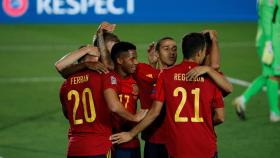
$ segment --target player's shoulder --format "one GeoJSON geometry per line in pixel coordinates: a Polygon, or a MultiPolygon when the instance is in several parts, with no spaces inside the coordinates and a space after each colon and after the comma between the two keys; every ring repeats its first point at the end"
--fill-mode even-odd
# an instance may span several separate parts
{"type": "Polygon", "coordinates": [[[185,67],[184,63],[179,63],[181,64],[174,65],[164,69],[162,73],[169,74],[167,73],[172,73],[183,70],[186,70],[185,67]]]}
{"type": "Polygon", "coordinates": [[[137,70],[140,71],[155,72],[159,71],[159,70],[155,68],[148,64],[144,63],[141,63],[137,64],[137,70]]]}

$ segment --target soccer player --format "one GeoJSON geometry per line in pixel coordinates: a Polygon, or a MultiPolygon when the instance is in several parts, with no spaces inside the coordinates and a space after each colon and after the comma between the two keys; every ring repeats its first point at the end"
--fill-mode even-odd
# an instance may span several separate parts
{"type": "MultiPolygon", "coordinates": [[[[150,109],[153,101],[150,96],[151,94],[159,74],[162,70],[175,64],[177,57],[177,47],[176,43],[174,39],[170,37],[163,37],[154,44],[148,49],[149,64],[141,63],[137,65],[136,73],[133,75],[139,86],[141,109],[150,109]]],[[[163,110],[157,120],[144,131],[143,131],[141,135],[143,140],[145,140],[144,155],[145,158],[168,158],[168,154],[164,144],[164,138],[166,137],[164,128],[162,124],[165,116],[165,111],[163,110]]]]}
{"type": "MultiPolygon", "coordinates": [[[[174,65],[176,61],[177,55],[177,48],[176,43],[174,39],[170,37],[164,37],[159,40],[154,46],[154,52],[153,48],[149,47],[149,52],[148,56],[150,65],[142,63],[138,64],[136,72],[134,75],[140,89],[140,96],[141,108],[146,109],[150,109],[153,101],[150,97],[160,71],[164,69],[174,65]]],[[[165,111],[163,110],[154,122],[146,129],[141,133],[142,137],[145,141],[144,158],[161,158],[168,157],[168,155],[164,145],[164,138],[166,137],[166,133],[164,128],[162,124],[165,117],[165,111]]],[[[211,37],[211,44],[208,45],[208,55],[207,63],[204,63],[204,65],[210,65],[197,67],[189,74],[188,74],[190,78],[198,76],[207,73],[212,77],[215,82],[221,87],[226,94],[229,94],[232,90],[232,86],[224,77],[214,70],[219,68],[219,51],[217,38],[216,31],[212,30],[204,30],[204,35],[207,31],[211,37]]]]}
{"type": "Polygon", "coordinates": [[[204,61],[201,65],[194,68],[187,73],[186,77],[189,79],[195,79],[202,75],[207,74],[212,78],[215,83],[219,86],[222,92],[224,97],[225,97],[233,91],[233,87],[231,83],[226,79],[220,71],[220,52],[217,33],[215,30],[204,30],[202,32],[206,40],[207,45],[206,52],[206,56],[204,61]]]}
{"type": "MultiPolygon", "coordinates": [[[[64,115],[69,121],[70,126],[69,131],[68,138],[69,136],[69,142],[67,155],[69,158],[74,157],[97,158],[106,158],[107,153],[109,153],[111,145],[111,141],[109,141],[109,137],[111,134],[112,127],[111,120],[111,111],[130,121],[138,122],[145,116],[145,112],[140,112],[134,115],[130,113],[125,109],[123,105],[115,104],[109,104],[107,105],[102,92],[104,91],[102,84],[106,78],[106,76],[90,70],[84,70],[68,77],[62,86],[60,92],[60,98],[64,115]]],[[[82,59],[78,60],[82,63],[86,61],[91,61],[95,57],[90,55],[85,55],[82,59]]]]}
{"type": "Polygon", "coordinates": [[[258,55],[261,61],[262,65],[262,74],[258,76],[246,90],[243,94],[238,97],[233,101],[238,117],[242,120],[246,120],[245,113],[246,105],[252,96],[262,89],[263,86],[267,85],[267,94],[269,102],[270,112],[270,122],[280,122],[280,116],[278,94],[279,85],[280,67],[280,49],[279,44],[280,40],[279,33],[279,28],[280,21],[279,19],[280,13],[278,8],[279,2],[278,0],[258,0],[258,13],[259,17],[258,24],[258,29],[256,41],[258,55]],[[274,56],[274,59],[271,57],[274,56]]]}
{"type": "MultiPolygon", "coordinates": [[[[111,57],[114,63],[115,69],[106,75],[104,83],[104,95],[108,105],[120,104],[120,106],[124,105],[125,109],[131,113],[135,115],[137,108],[137,102],[139,93],[139,89],[135,81],[132,76],[136,69],[136,65],[138,64],[137,57],[136,46],[130,43],[126,42],[119,42],[114,45],[111,52],[111,57]]],[[[140,149],[140,143],[137,135],[132,140],[124,144],[116,145],[113,154],[115,158],[141,158],[140,149]]],[[[119,117],[115,115],[113,117],[113,132],[115,133],[125,131],[129,131],[135,124],[135,122],[128,121],[119,117]]]]}
{"type": "Polygon", "coordinates": [[[112,135],[113,143],[122,143],[130,140],[138,133],[152,123],[159,114],[163,106],[164,101],[166,104],[166,118],[165,123],[168,136],[166,142],[167,148],[169,153],[172,158],[211,158],[217,156],[216,137],[213,125],[218,125],[224,121],[224,108],[223,97],[219,89],[207,75],[200,77],[195,80],[188,80],[185,75],[188,71],[202,63],[205,57],[206,43],[204,36],[200,33],[192,33],[187,35],[183,38],[182,47],[184,58],[183,62],[180,64],[171,68],[164,70],[157,81],[156,90],[153,95],[154,101],[152,107],[145,118],[135,127],[130,131],[112,135]]]}

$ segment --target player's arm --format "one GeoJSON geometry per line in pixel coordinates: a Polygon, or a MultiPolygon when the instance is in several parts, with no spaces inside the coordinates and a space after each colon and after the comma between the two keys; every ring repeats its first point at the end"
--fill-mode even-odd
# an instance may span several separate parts
{"type": "Polygon", "coordinates": [[[119,144],[124,143],[129,141],[151,124],[159,115],[163,106],[163,102],[155,100],[153,103],[151,108],[148,113],[141,122],[136,125],[133,129],[128,132],[123,132],[112,135],[110,138],[112,140],[113,144],[119,144]]]}
{"type": "Polygon", "coordinates": [[[204,30],[203,33],[206,34],[204,33],[209,33],[210,39],[210,40],[207,47],[208,50],[206,50],[210,52],[209,53],[206,57],[204,65],[206,65],[210,66],[216,70],[219,70],[220,68],[220,51],[218,42],[217,33],[215,30],[204,30]]]}
{"type": "Polygon", "coordinates": [[[116,92],[113,88],[108,88],[104,90],[104,96],[109,109],[113,112],[118,114],[120,116],[127,120],[137,122],[141,121],[145,116],[148,110],[141,110],[134,115],[127,111],[123,105],[120,101],[116,92]]]}
{"type": "Polygon", "coordinates": [[[152,94],[152,97],[154,100],[150,110],[143,120],[138,124],[131,130],[128,132],[123,132],[112,135],[110,139],[112,140],[113,144],[119,144],[130,141],[133,138],[140,132],[142,131],[154,121],[159,115],[163,106],[163,103],[165,99],[165,93],[163,87],[163,81],[164,77],[163,73],[162,73],[157,81],[157,83],[154,92],[156,92],[152,94]]]}
{"type": "Polygon", "coordinates": [[[106,48],[105,42],[104,39],[103,32],[106,31],[101,28],[103,27],[99,27],[98,31],[97,32],[97,40],[98,46],[100,53],[100,60],[108,69],[112,70],[113,68],[113,63],[111,59],[110,54],[106,48]]]}
{"type": "Polygon", "coordinates": [[[215,126],[223,123],[224,121],[224,108],[216,108],[214,109],[213,122],[214,127],[215,126]]]}
{"type": "Polygon", "coordinates": [[[276,7],[276,5],[274,1],[270,1],[266,0],[261,2],[265,4],[263,4],[261,5],[260,12],[260,18],[261,26],[263,27],[263,31],[267,42],[272,40],[272,26],[274,14],[274,10],[276,7]]]}
{"type": "Polygon", "coordinates": [[[73,63],[77,63],[78,60],[87,54],[92,55],[98,57],[100,56],[100,54],[97,48],[89,45],[87,46],[72,52],[66,55],[59,60],[55,63],[55,66],[57,70],[64,78],[73,72],[70,71],[76,72],[85,68],[85,65],[81,65],[76,67],[72,65],[76,65],[73,63]],[[68,68],[69,67],[71,68],[68,68]],[[71,70],[72,69],[74,70],[71,70]]]}
{"type": "Polygon", "coordinates": [[[109,72],[107,68],[100,62],[96,61],[98,62],[85,62],[77,64],[70,65],[70,66],[63,69],[60,73],[64,78],[66,78],[73,74],[82,70],[87,69],[95,71],[99,73],[107,73],[109,72]]]}
{"type": "Polygon", "coordinates": [[[260,22],[263,29],[264,34],[265,38],[265,46],[263,51],[262,62],[269,65],[272,64],[273,60],[273,55],[274,53],[272,43],[272,29],[273,21],[275,17],[276,13],[276,2],[274,1],[270,1],[266,0],[259,3],[264,3],[260,5],[260,22]]]}
{"type": "Polygon", "coordinates": [[[207,66],[198,66],[192,69],[188,72],[186,77],[190,80],[193,80],[197,78],[202,75],[207,73],[218,86],[220,88],[227,93],[231,93],[233,91],[233,87],[231,83],[227,80],[225,76],[222,75],[211,67],[207,66]]]}
{"type": "Polygon", "coordinates": [[[156,68],[157,67],[158,59],[159,58],[158,54],[155,49],[155,44],[153,41],[149,46],[147,50],[148,59],[149,65],[153,67],[154,68],[156,68]]]}
{"type": "Polygon", "coordinates": [[[224,113],[224,102],[223,98],[222,93],[217,87],[214,92],[213,97],[214,95],[212,104],[213,114],[213,124],[214,126],[223,123],[225,118],[224,113]]]}

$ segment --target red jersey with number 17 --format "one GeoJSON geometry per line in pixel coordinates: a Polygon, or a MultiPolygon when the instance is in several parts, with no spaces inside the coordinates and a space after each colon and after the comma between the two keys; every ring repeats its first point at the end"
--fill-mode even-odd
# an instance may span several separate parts
{"type": "Polygon", "coordinates": [[[202,76],[195,80],[188,80],[186,77],[186,73],[191,69],[197,65],[196,63],[184,61],[182,63],[169,69],[164,70],[160,75],[158,80],[153,98],[158,101],[166,103],[166,118],[165,123],[166,127],[166,131],[168,135],[167,140],[167,149],[172,158],[212,158],[215,154],[217,150],[216,143],[216,137],[213,125],[213,113],[215,108],[223,108],[224,106],[222,94],[217,86],[206,76],[202,76]]]}
{"type": "Polygon", "coordinates": [[[79,73],[74,74],[67,79],[62,86],[60,92],[60,97],[62,105],[67,109],[67,114],[70,125],[68,136],[69,137],[68,152],[67,156],[87,156],[104,155],[108,153],[112,144],[109,138],[112,132],[111,131],[112,127],[111,122],[111,114],[104,99],[102,85],[103,79],[103,75],[93,72],[89,70],[86,70],[79,73]]]}
{"type": "MultiPolygon", "coordinates": [[[[136,114],[137,108],[137,103],[139,92],[138,86],[137,86],[136,82],[131,75],[126,77],[127,78],[121,78],[121,76],[117,73],[113,71],[107,74],[106,73],[106,78],[104,80],[104,90],[110,88],[112,88],[118,94],[119,98],[126,110],[133,114],[136,114]]],[[[117,133],[131,130],[137,123],[126,120],[118,115],[117,114],[113,114],[113,121],[112,119],[113,125],[113,133],[117,133]]],[[[124,148],[136,148],[140,146],[140,142],[139,141],[138,136],[136,136],[130,141],[129,142],[118,145],[117,146],[117,147],[124,148]]]]}

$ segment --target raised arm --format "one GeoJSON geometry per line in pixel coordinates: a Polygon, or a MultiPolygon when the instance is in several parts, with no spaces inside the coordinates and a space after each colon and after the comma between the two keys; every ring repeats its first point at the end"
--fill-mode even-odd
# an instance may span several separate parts
{"type": "Polygon", "coordinates": [[[98,29],[97,34],[97,40],[98,46],[100,53],[100,60],[108,69],[112,70],[113,68],[113,63],[110,56],[110,52],[108,52],[108,51],[105,44],[103,33],[104,30],[102,29],[98,29]]]}
{"type": "Polygon", "coordinates": [[[158,60],[159,56],[155,49],[155,42],[152,42],[149,46],[147,50],[148,59],[149,65],[153,67],[153,68],[157,68],[158,60]]]}
{"type": "Polygon", "coordinates": [[[205,63],[205,65],[209,66],[215,69],[215,70],[219,70],[220,66],[220,51],[218,42],[217,33],[215,30],[204,30],[203,32],[204,34],[209,33],[210,39],[211,40],[209,44],[211,45],[207,46],[208,52],[209,50],[209,55],[207,55],[205,63]]]}
{"type": "Polygon", "coordinates": [[[100,55],[100,54],[97,48],[90,45],[88,45],[80,49],[74,51],[66,55],[59,60],[55,63],[55,66],[57,70],[64,78],[75,72],[76,72],[85,68],[85,65],[82,64],[78,66],[72,66],[77,64],[74,63],[78,63],[78,60],[88,54],[96,57],[96,60],[98,60],[98,58],[100,55]]]}
{"type": "MultiPolygon", "coordinates": [[[[111,24],[107,22],[102,22],[99,27],[97,31],[97,43],[100,53],[100,60],[108,69],[113,70],[113,63],[111,59],[110,53],[106,45],[104,37],[104,32],[108,32],[112,33],[115,30],[116,24],[111,24]]],[[[109,42],[108,40],[107,42],[109,42]]]]}

